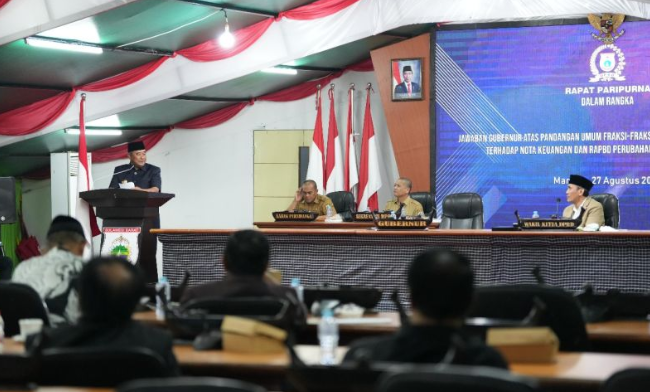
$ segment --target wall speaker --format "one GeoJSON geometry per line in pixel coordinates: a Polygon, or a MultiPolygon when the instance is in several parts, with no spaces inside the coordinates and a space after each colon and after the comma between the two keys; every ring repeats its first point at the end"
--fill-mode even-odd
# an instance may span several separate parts
{"type": "Polygon", "coordinates": [[[16,210],[15,199],[16,201],[15,192],[15,179],[12,177],[0,177],[0,224],[11,224],[16,222],[16,210]]]}

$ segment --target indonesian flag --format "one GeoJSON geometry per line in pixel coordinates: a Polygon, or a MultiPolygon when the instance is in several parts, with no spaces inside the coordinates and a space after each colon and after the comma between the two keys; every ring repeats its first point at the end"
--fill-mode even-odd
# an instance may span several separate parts
{"type": "Polygon", "coordinates": [[[382,186],[380,177],[378,157],[374,127],[371,114],[370,101],[370,85],[367,89],[367,98],[364,119],[361,156],[359,178],[358,211],[373,211],[378,210],[378,205],[377,192],[382,186]]]}
{"type": "Polygon", "coordinates": [[[324,190],[324,143],[322,122],[321,93],[319,88],[316,97],[317,111],[315,127],[314,126],[313,140],[310,147],[309,162],[306,177],[306,179],[315,181],[319,190],[324,190]]]}
{"type": "Polygon", "coordinates": [[[395,61],[392,64],[392,72],[393,86],[396,86],[402,83],[401,75],[399,67],[399,62],[395,61]]]}
{"type": "Polygon", "coordinates": [[[353,111],[354,91],[354,87],[350,87],[348,94],[349,99],[348,108],[346,138],[346,152],[347,156],[345,161],[344,176],[344,190],[350,192],[356,193],[354,188],[358,185],[358,171],[356,155],[356,150],[354,138],[353,123],[353,111]]]}
{"type": "Polygon", "coordinates": [[[89,173],[89,166],[87,156],[87,150],[85,134],[84,108],[85,102],[85,94],[82,94],[80,103],[79,122],[80,126],[79,145],[78,166],[77,189],[77,199],[75,215],[76,219],[80,222],[84,230],[85,236],[90,244],[93,237],[100,234],[95,215],[91,206],[84,200],[79,197],[79,193],[92,189],[92,179],[89,173]]]}
{"type": "Polygon", "coordinates": [[[328,136],[326,162],[325,169],[325,189],[327,193],[344,190],[343,181],[343,157],[336,119],[333,86],[333,84],[328,93],[330,103],[328,136]]]}

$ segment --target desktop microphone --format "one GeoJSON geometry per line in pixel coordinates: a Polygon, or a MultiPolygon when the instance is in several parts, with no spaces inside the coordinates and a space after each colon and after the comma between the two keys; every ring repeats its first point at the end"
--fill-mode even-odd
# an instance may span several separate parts
{"type": "Polygon", "coordinates": [[[561,198],[556,198],[556,219],[558,219],[560,218],[559,213],[559,205],[561,201],[561,198]]]}
{"type": "Polygon", "coordinates": [[[127,172],[132,170],[133,168],[134,170],[134,166],[133,164],[130,168],[125,170],[114,173],[113,172],[113,176],[127,172]]]}

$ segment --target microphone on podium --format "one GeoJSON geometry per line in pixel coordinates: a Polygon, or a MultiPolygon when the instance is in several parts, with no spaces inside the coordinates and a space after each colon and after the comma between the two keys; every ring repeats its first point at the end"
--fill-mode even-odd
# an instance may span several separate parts
{"type": "Polygon", "coordinates": [[[560,219],[559,212],[559,205],[561,201],[561,198],[557,197],[555,201],[556,201],[556,214],[551,217],[553,219],[560,219]]]}

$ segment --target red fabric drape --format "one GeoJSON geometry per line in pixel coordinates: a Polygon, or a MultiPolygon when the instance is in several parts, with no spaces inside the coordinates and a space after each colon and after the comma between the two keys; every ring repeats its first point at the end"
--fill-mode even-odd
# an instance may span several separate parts
{"type": "MultiPolygon", "coordinates": [[[[92,159],[93,163],[101,163],[108,162],[113,160],[122,159],[127,157],[127,148],[126,144],[121,144],[119,145],[98,150],[92,152],[92,159]]],[[[144,142],[145,146],[148,150],[152,148],[162,139],[165,134],[172,129],[168,128],[167,129],[159,130],[146,135],[136,140],[144,142]]]]}
{"type": "Polygon", "coordinates": [[[0,135],[11,136],[19,136],[33,133],[47,126],[57,119],[66,109],[75,96],[74,91],[61,93],[53,97],[46,99],[0,114],[0,135]]]}
{"type": "Polygon", "coordinates": [[[330,81],[341,76],[343,72],[336,72],[338,73],[331,74],[319,79],[308,81],[286,89],[259,97],[255,100],[261,101],[284,102],[302,99],[315,94],[318,89],[318,85],[324,86],[330,83],[330,81]]]}
{"type": "Polygon", "coordinates": [[[0,8],[1,8],[9,2],[11,0],[0,0],[0,8]]]}
{"type": "Polygon", "coordinates": [[[367,72],[373,71],[374,70],[374,66],[371,57],[367,59],[352,65],[348,66],[345,70],[346,71],[367,72]]]}
{"type": "Polygon", "coordinates": [[[126,86],[136,82],[144,78],[152,73],[162,65],[166,61],[171,57],[162,57],[157,60],[143,65],[133,69],[111,77],[84,85],[78,88],[81,90],[89,92],[101,92],[126,86]]]}
{"type": "Polygon", "coordinates": [[[181,55],[192,61],[204,62],[221,60],[236,55],[245,50],[258,40],[268,29],[274,21],[273,17],[242,29],[238,30],[234,33],[236,43],[234,47],[227,49],[223,48],[218,44],[217,39],[210,40],[198,45],[178,51],[177,54],[181,55]]]}
{"type": "Polygon", "coordinates": [[[207,114],[176,124],[174,128],[194,129],[198,129],[211,127],[219,125],[231,119],[247,106],[251,103],[248,102],[244,102],[229,106],[207,114]]]}
{"type": "Polygon", "coordinates": [[[284,17],[296,20],[310,20],[325,17],[335,13],[359,1],[360,0],[320,0],[313,3],[291,10],[280,13],[277,18],[279,20],[284,17]]]}

